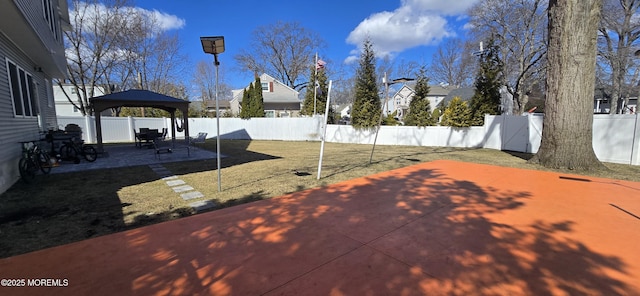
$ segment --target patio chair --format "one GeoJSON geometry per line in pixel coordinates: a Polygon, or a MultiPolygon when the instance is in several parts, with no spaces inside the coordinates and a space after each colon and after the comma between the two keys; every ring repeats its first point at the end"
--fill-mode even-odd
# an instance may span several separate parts
{"type": "Polygon", "coordinates": [[[164,141],[166,138],[168,130],[167,128],[163,128],[162,131],[161,136],[160,134],[160,139],[164,141]]]}
{"type": "Polygon", "coordinates": [[[190,137],[189,143],[195,146],[196,143],[204,143],[208,134],[209,133],[201,132],[195,137],[190,137]]]}
{"type": "Polygon", "coordinates": [[[135,129],[133,130],[134,134],[134,141],[136,148],[141,148],[142,146],[142,142],[144,141],[144,137],[148,132],[148,128],[140,128],[140,132],[136,132],[135,129]]]}

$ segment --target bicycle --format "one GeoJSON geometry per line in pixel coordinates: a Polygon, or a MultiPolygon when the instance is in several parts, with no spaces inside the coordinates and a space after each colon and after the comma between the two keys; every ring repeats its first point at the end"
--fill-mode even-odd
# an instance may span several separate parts
{"type": "Polygon", "coordinates": [[[94,162],[97,158],[97,153],[96,149],[92,146],[84,144],[84,140],[78,140],[74,137],[68,141],[64,141],[62,145],[59,150],[59,154],[61,159],[67,159],[65,160],[73,159],[76,164],[80,163],[80,156],[84,157],[84,159],[90,162],[94,162]]]}
{"type": "Polygon", "coordinates": [[[50,156],[33,141],[20,142],[22,145],[22,156],[19,161],[19,170],[21,178],[27,183],[29,183],[34,180],[37,172],[39,169],[43,174],[47,174],[51,171],[52,165],[50,156]]]}

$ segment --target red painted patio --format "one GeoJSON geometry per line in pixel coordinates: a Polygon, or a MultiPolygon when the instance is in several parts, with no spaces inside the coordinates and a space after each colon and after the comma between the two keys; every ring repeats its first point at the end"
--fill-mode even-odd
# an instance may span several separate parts
{"type": "Polygon", "coordinates": [[[68,279],[67,287],[0,287],[3,295],[298,295],[640,295],[640,183],[449,161],[435,161],[284,196],[234,207],[0,260],[0,277],[4,279],[68,279]]]}

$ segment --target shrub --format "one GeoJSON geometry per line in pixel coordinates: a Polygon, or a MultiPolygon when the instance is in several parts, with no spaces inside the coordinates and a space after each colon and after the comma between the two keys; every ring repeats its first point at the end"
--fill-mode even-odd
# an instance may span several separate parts
{"type": "Polygon", "coordinates": [[[441,125],[445,126],[460,127],[466,127],[471,126],[471,111],[465,102],[459,97],[454,97],[448,105],[445,110],[441,121],[441,125]]]}

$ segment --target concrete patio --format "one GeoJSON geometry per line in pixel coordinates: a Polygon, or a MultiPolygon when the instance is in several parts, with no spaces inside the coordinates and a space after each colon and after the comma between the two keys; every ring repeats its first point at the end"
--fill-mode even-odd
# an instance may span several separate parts
{"type": "MultiPolygon", "coordinates": [[[[134,143],[126,144],[113,144],[104,146],[106,153],[99,155],[98,159],[94,162],[89,162],[82,158],[80,163],[76,164],[72,160],[61,161],[59,166],[53,168],[50,173],[62,173],[91,170],[96,169],[112,168],[156,164],[181,161],[212,159],[217,157],[216,153],[214,152],[199,148],[193,145],[189,146],[189,150],[186,149],[183,140],[177,140],[172,153],[163,152],[157,155],[155,150],[147,147],[137,148],[134,143]]],[[[172,147],[170,143],[165,143],[163,147],[172,147]]]]}
{"type": "Polygon", "coordinates": [[[48,279],[67,280],[66,287],[0,287],[1,295],[640,295],[640,183],[449,161],[434,161],[271,199],[264,200],[0,260],[0,271],[4,279],[48,279]]]}

